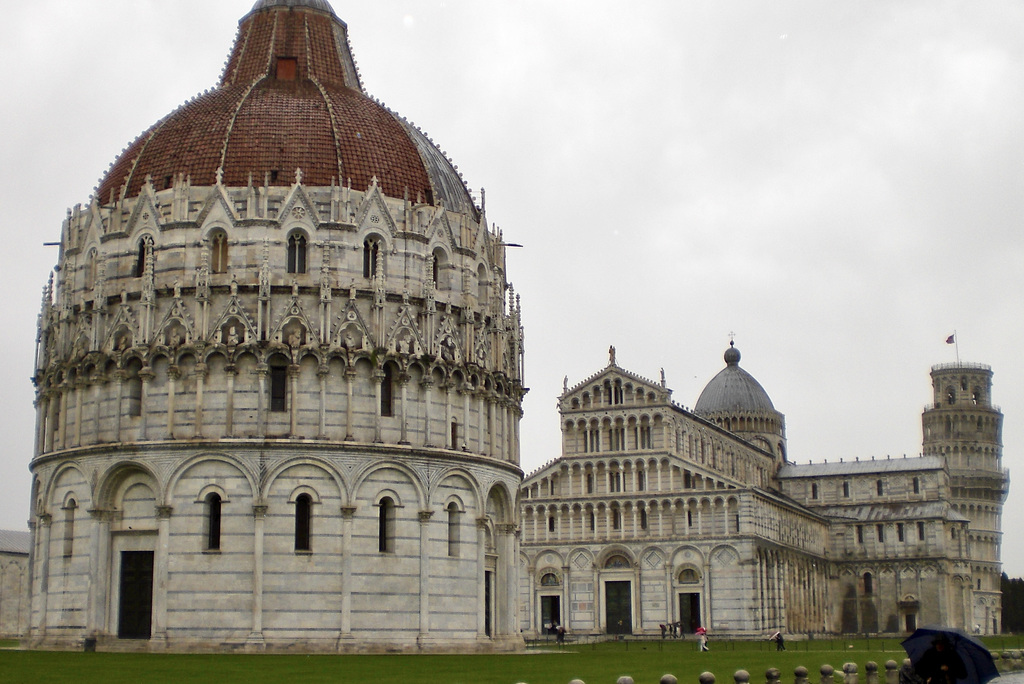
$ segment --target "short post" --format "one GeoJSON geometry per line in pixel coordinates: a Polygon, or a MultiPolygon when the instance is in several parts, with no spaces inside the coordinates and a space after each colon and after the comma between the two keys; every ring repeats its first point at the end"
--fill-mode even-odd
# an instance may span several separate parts
{"type": "Polygon", "coordinates": [[[843,665],[844,679],[845,684],[858,684],[859,681],[858,674],[857,664],[853,662],[848,662],[843,665]]]}
{"type": "Polygon", "coordinates": [[[765,673],[765,678],[766,684],[779,684],[781,677],[781,671],[776,668],[769,668],[765,673]]]}
{"type": "Polygon", "coordinates": [[[574,679],[569,682],[569,684],[585,684],[584,680],[578,679],[574,679]]]}
{"type": "Polygon", "coordinates": [[[834,684],[834,669],[831,665],[823,664],[820,669],[820,684],[834,684]]]}
{"type": "Polygon", "coordinates": [[[661,678],[659,681],[659,684],[678,684],[678,679],[674,675],[666,673],[661,678]]]}
{"type": "Polygon", "coordinates": [[[739,670],[734,673],[734,680],[735,684],[749,684],[750,678],[749,672],[745,670],[739,670]]]}
{"type": "Polygon", "coordinates": [[[699,684],[715,684],[715,677],[713,673],[705,671],[699,677],[699,684]]]}
{"type": "Polygon", "coordinates": [[[865,674],[866,684],[879,684],[878,679],[878,666],[876,662],[872,661],[868,661],[865,665],[865,674]]]}
{"type": "Polygon", "coordinates": [[[893,660],[888,660],[885,664],[885,678],[886,684],[898,684],[898,664],[893,660]]]}
{"type": "Polygon", "coordinates": [[[794,684],[809,684],[808,674],[808,669],[804,666],[797,666],[794,671],[794,684]]]}
{"type": "Polygon", "coordinates": [[[623,675],[625,676],[620,676],[617,680],[617,684],[635,684],[635,683],[632,677],[627,675],[623,675]]]}

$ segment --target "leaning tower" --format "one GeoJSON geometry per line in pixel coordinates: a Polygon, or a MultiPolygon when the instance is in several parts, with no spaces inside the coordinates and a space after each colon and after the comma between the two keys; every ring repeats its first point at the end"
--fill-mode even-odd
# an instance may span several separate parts
{"type": "Polygon", "coordinates": [[[36,450],[32,462],[31,646],[125,650],[515,650],[524,644],[515,623],[518,545],[516,533],[523,356],[519,302],[505,274],[505,245],[447,155],[420,129],[366,94],[349,47],[347,26],[325,0],[259,0],[241,20],[220,83],[166,116],[130,144],[113,163],[88,204],[70,209],[60,232],[60,257],[45,291],[38,329],[36,450]]]}
{"type": "Polygon", "coordinates": [[[960,514],[970,520],[968,546],[971,563],[968,576],[961,578],[965,585],[965,613],[973,616],[973,625],[967,626],[988,633],[997,633],[1001,630],[1000,554],[1002,505],[1007,495],[1009,483],[1008,472],[1002,466],[1002,413],[991,401],[992,370],[988,365],[964,363],[935,365],[931,370],[935,403],[925,408],[923,416],[923,454],[943,457],[950,476],[950,502],[960,514]]]}

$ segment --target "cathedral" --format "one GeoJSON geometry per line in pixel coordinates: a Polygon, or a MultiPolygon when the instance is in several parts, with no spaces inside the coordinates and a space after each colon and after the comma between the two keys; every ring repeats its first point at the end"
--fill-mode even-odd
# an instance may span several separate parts
{"type": "Polygon", "coordinates": [[[957,363],[932,367],[933,402],[923,412],[923,451],[920,457],[797,465],[787,459],[784,418],[759,382],[740,366],[740,351],[730,344],[723,368],[704,388],[692,410],[675,403],[663,377],[655,382],[618,366],[613,347],[607,367],[570,388],[567,379],[559,403],[563,455],[526,477],[521,497],[520,629],[538,637],[559,624],[575,634],[660,634],[670,624],[690,635],[701,627],[718,636],[754,637],[777,631],[810,636],[843,633],[900,634],[925,624],[945,624],[988,635],[1001,631],[1000,515],[1010,482],[1001,462],[1001,411],[991,403],[991,368],[978,364],[957,363]]]}
{"type": "Polygon", "coordinates": [[[987,633],[1000,631],[1000,514],[1009,481],[1001,465],[1001,412],[991,404],[991,369],[963,363],[932,368],[933,402],[924,412],[924,448],[921,457],[794,465],[787,454],[785,419],[732,347],[691,410],[675,403],[665,380],[646,379],[619,366],[612,348],[607,367],[564,391],[559,399],[562,455],[524,479],[520,464],[524,356],[521,305],[506,272],[505,242],[442,149],[421,130],[365,93],[343,23],[326,0],[258,0],[240,24],[219,84],[160,119],[118,155],[88,202],[70,209],[60,231],[58,262],[44,292],[37,333],[35,438],[27,562],[17,550],[27,589],[16,613],[26,647],[154,651],[511,652],[558,624],[575,633],[657,635],[665,624],[722,635],[896,633],[936,621],[987,633]]]}
{"type": "Polygon", "coordinates": [[[519,448],[523,364],[520,304],[505,273],[505,246],[452,162],[425,133],[365,93],[343,23],[325,0],[259,0],[242,19],[219,84],[152,125],[115,160],[90,201],[70,210],[61,230],[59,260],[42,300],[35,375],[37,418],[32,474],[29,647],[133,650],[506,651],[523,647],[517,619],[519,448]]]}

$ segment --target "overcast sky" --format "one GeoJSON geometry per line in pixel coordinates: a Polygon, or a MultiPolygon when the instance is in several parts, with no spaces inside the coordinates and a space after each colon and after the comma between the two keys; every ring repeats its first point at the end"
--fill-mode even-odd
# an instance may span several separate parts
{"type": "MultiPolygon", "coordinates": [[[[676,402],[692,407],[705,383],[723,367],[722,355],[734,331],[744,367],[760,381],[787,420],[790,459],[798,462],[910,455],[921,452],[920,410],[931,400],[930,366],[957,360],[945,337],[957,331],[961,359],[994,367],[993,399],[1004,411],[1004,464],[1017,478],[1024,444],[1024,364],[1014,346],[1024,335],[1024,6],[1018,0],[975,2],[798,2],[542,0],[333,0],[335,10],[346,23],[367,91],[423,128],[449,153],[474,189],[487,188],[487,217],[524,249],[510,250],[508,275],[523,299],[528,394],[522,426],[522,463],[528,473],[560,453],[556,402],[565,375],[573,385],[606,366],[612,343],[620,366],[655,380],[663,367],[676,402]]],[[[30,381],[41,290],[58,254],[52,246],[68,206],[87,202],[102,173],[132,139],[188,98],[216,84],[238,24],[255,0],[1,0],[0,227],[6,362],[1,368],[0,528],[23,529],[28,516],[34,392],[30,381]]],[[[1002,526],[1010,533],[1024,525],[1024,501],[1011,492],[1002,526]]],[[[1024,576],[1024,545],[1003,545],[1005,571],[1024,576]]]]}

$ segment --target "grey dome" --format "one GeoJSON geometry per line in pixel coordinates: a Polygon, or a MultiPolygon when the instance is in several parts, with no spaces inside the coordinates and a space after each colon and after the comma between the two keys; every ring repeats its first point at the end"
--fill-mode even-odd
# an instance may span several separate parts
{"type": "Polygon", "coordinates": [[[730,342],[730,347],[725,353],[726,368],[719,372],[704,388],[694,408],[694,414],[705,415],[721,412],[752,411],[776,411],[763,386],[748,373],[739,367],[740,353],[730,342]]]}

